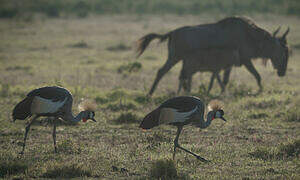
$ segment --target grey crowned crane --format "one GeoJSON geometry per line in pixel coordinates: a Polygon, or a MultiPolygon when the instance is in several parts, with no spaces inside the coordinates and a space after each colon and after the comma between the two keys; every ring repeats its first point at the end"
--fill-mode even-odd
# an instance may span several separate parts
{"type": "Polygon", "coordinates": [[[44,87],[33,90],[27,94],[27,97],[17,104],[14,108],[12,113],[13,121],[18,120],[16,119],[23,120],[29,117],[34,116],[28,124],[25,129],[24,141],[23,148],[20,154],[24,153],[27,135],[33,122],[37,120],[41,116],[51,117],[55,118],[53,122],[53,133],[54,149],[55,153],[57,152],[56,141],[56,121],[60,118],[65,121],[72,122],[78,122],[82,120],[85,122],[89,119],[96,122],[94,118],[95,115],[96,105],[90,101],[83,101],[79,106],[81,111],[76,117],[72,113],[72,107],[73,99],[71,93],[66,89],[61,87],[54,86],[50,87],[44,87]]]}
{"type": "Polygon", "coordinates": [[[224,112],[219,101],[214,100],[209,103],[207,117],[206,122],[204,119],[204,115],[205,107],[203,103],[199,98],[190,96],[183,96],[179,97],[171,98],[163,103],[157,108],[145,116],[143,120],[140,125],[140,128],[145,129],[150,129],[156,126],[163,124],[168,124],[172,125],[177,126],[177,132],[176,137],[174,141],[174,145],[173,160],[175,159],[176,148],[182,149],[184,151],[193,155],[198,159],[204,162],[207,162],[207,160],[186,149],[182,147],[178,144],[178,139],[184,125],[191,124],[195,125],[196,127],[203,128],[207,128],[215,118],[219,118],[226,121],[223,116],[224,112]]]}

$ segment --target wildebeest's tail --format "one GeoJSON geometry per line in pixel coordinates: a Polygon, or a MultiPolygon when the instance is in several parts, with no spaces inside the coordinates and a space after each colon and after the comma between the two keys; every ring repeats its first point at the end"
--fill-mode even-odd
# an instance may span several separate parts
{"type": "Polygon", "coordinates": [[[14,108],[12,113],[13,119],[14,122],[17,119],[23,120],[27,118],[29,116],[31,116],[31,106],[33,98],[31,97],[26,97],[26,98],[17,104],[14,108]]]}
{"type": "Polygon", "coordinates": [[[170,32],[162,35],[160,34],[152,33],[148,34],[139,39],[137,45],[138,46],[137,49],[137,58],[142,54],[152,40],[156,38],[160,39],[160,42],[162,42],[168,39],[169,38],[171,33],[170,32]]]}

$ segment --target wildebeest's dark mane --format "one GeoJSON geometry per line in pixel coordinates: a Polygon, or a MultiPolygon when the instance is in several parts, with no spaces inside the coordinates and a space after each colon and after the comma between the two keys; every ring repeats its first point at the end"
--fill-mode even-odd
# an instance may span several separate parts
{"type": "Polygon", "coordinates": [[[245,17],[234,16],[232,17],[228,17],[221,20],[216,23],[222,26],[232,26],[239,25],[243,27],[255,41],[271,40],[272,36],[270,33],[263,29],[259,27],[249,18],[245,17]]]}

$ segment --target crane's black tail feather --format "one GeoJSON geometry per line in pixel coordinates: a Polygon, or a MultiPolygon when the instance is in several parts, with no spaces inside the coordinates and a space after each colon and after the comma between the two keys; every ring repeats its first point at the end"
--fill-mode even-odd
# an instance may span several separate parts
{"type": "Polygon", "coordinates": [[[17,119],[23,120],[27,118],[29,116],[31,116],[31,106],[33,98],[31,97],[26,97],[25,99],[20,102],[14,107],[12,115],[13,117],[13,121],[15,121],[17,119]]]}
{"type": "Polygon", "coordinates": [[[141,123],[139,127],[143,129],[150,129],[154,127],[159,125],[159,119],[160,111],[157,109],[153,111],[146,115],[142,122],[141,123]]]}

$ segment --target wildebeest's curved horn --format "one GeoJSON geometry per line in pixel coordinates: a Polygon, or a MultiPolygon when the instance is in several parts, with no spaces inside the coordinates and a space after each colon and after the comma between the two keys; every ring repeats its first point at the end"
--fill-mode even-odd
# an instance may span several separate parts
{"type": "Polygon", "coordinates": [[[281,26],[279,26],[273,33],[273,37],[275,37],[281,28],[281,26]]]}
{"type": "Polygon", "coordinates": [[[285,39],[287,34],[289,33],[290,28],[288,26],[288,29],[286,31],[282,36],[283,39],[285,39]]]}

